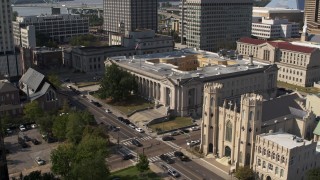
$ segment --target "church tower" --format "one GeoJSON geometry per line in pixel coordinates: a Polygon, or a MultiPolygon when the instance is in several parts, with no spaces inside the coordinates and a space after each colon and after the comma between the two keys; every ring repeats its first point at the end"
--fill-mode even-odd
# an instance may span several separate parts
{"type": "Polygon", "coordinates": [[[243,166],[248,165],[252,166],[253,162],[256,135],[261,134],[262,116],[262,107],[263,97],[260,95],[252,93],[248,93],[241,96],[240,118],[240,122],[238,126],[237,131],[239,131],[240,138],[239,138],[237,147],[239,148],[238,151],[237,165],[243,166]]]}
{"type": "Polygon", "coordinates": [[[223,87],[223,85],[218,83],[206,83],[204,86],[204,93],[203,110],[202,115],[201,134],[201,146],[200,146],[205,156],[206,155],[211,154],[215,155],[217,151],[218,139],[218,129],[219,107],[219,103],[221,100],[220,95],[221,97],[221,91],[223,87]]]}

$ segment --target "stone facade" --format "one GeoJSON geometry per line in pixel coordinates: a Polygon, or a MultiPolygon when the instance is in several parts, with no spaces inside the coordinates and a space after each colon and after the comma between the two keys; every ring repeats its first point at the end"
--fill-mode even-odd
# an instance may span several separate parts
{"type": "Polygon", "coordinates": [[[304,139],[300,138],[288,133],[279,132],[277,133],[269,133],[261,134],[256,137],[254,162],[253,165],[253,169],[256,174],[256,178],[262,180],[281,180],[302,179],[306,179],[306,175],[309,170],[319,167],[320,154],[316,150],[317,142],[312,141],[308,141],[304,139]]]}
{"type": "Polygon", "coordinates": [[[304,87],[313,86],[314,82],[320,81],[320,62],[318,59],[320,56],[320,50],[316,48],[301,46],[292,44],[288,42],[280,42],[260,40],[248,38],[241,38],[237,43],[237,52],[245,57],[252,56],[255,60],[268,63],[275,64],[279,67],[278,77],[278,81],[280,81],[291,84],[304,87]]]}
{"type": "Polygon", "coordinates": [[[221,98],[219,102],[221,104],[224,98],[240,100],[241,94],[249,92],[260,92],[267,97],[275,97],[277,69],[274,65],[269,65],[256,63],[251,66],[247,60],[227,60],[220,58],[218,54],[191,49],[182,49],[184,50],[158,54],[151,54],[132,58],[120,57],[112,57],[105,61],[106,65],[113,63],[135,75],[139,86],[139,94],[150,100],[167,107],[177,115],[184,116],[193,115],[198,116],[202,115],[203,96],[203,87],[206,82],[215,82],[223,84],[221,98]]]}
{"type": "Polygon", "coordinates": [[[203,107],[201,141],[201,149],[205,155],[211,154],[220,159],[227,158],[228,162],[233,167],[248,165],[252,167],[254,159],[256,136],[262,133],[282,131],[290,133],[300,137],[309,139],[313,138],[312,132],[315,127],[315,114],[305,107],[304,100],[301,95],[295,93],[279,97],[274,99],[266,100],[261,95],[255,94],[242,94],[240,103],[233,101],[224,101],[223,105],[219,105],[219,102],[226,98],[222,97],[223,91],[223,85],[220,83],[206,83],[204,90],[204,103],[203,107]]]}

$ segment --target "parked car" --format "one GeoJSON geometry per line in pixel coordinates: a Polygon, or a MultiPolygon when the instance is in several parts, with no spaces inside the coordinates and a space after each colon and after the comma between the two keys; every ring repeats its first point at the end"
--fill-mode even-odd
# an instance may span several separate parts
{"type": "Polygon", "coordinates": [[[35,146],[36,145],[40,144],[40,143],[37,139],[33,139],[32,142],[35,146]]]}
{"type": "Polygon", "coordinates": [[[196,131],[201,129],[200,126],[193,126],[195,127],[191,127],[190,130],[192,131],[196,131]]]}
{"type": "Polygon", "coordinates": [[[26,131],[26,129],[24,125],[20,125],[19,127],[20,131],[26,131]]]}
{"type": "Polygon", "coordinates": [[[170,141],[175,139],[171,136],[163,136],[162,139],[164,141],[170,141]]]}
{"type": "Polygon", "coordinates": [[[135,139],[132,139],[131,142],[132,144],[138,147],[144,146],[137,140],[135,139]]]}
{"type": "Polygon", "coordinates": [[[126,119],[125,118],[122,122],[128,125],[131,123],[130,120],[126,119]]]}
{"type": "Polygon", "coordinates": [[[35,159],[36,163],[40,166],[40,165],[44,165],[45,163],[46,162],[39,157],[36,157],[35,159]]]}
{"type": "Polygon", "coordinates": [[[174,154],[174,156],[178,158],[182,161],[189,161],[189,158],[183,154],[183,153],[179,151],[175,151],[174,154]]]}
{"type": "Polygon", "coordinates": [[[28,148],[30,146],[28,144],[24,142],[20,142],[21,147],[24,148],[28,148]]]}
{"type": "Polygon", "coordinates": [[[200,144],[200,140],[190,140],[192,141],[188,141],[187,144],[189,146],[193,146],[199,144],[200,144]]]}
{"type": "Polygon", "coordinates": [[[98,107],[102,107],[102,105],[98,102],[93,101],[92,104],[93,104],[98,107]]]}
{"type": "Polygon", "coordinates": [[[176,136],[180,134],[178,131],[173,131],[175,132],[171,132],[170,135],[171,136],[176,136]]]}
{"type": "Polygon", "coordinates": [[[130,123],[131,124],[127,125],[133,129],[137,128],[136,127],[134,124],[130,123]]]}
{"type": "Polygon", "coordinates": [[[138,128],[134,129],[140,133],[144,133],[144,130],[140,128],[136,127],[138,128]]]}
{"type": "Polygon", "coordinates": [[[32,123],[31,128],[33,128],[33,129],[38,127],[37,124],[33,124],[32,123]]]}
{"type": "Polygon", "coordinates": [[[168,168],[168,174],[174,177],[178,177],[181,175],[175,170],[170,168],[169,170],[168,168]]]}
{"type": "Polygon", "coordinates": [[[123,160],[128,160],[133,158],[134,156],[133,155],[121,150],[120,148],[118,151],[118,152],[121,156],[123,160]]]}
{"type": "Polygon", "coordinates": [[[14,132],[9,128],[6,129],[6,134],[9,135],[10,135],[14,132]]]}
{"type": "Polygon", "coordinates": [[[170,164],[174,163],[174,160],[172,159],[168,156],[164,154],[163,154],[159,156],[159,158],[168,164],[170,164]]]}
{"type": "Polygon", "coordinates": [[[122,122],[124,119],[123,117],[118,117],[117,119],[122,122]]]}
{"type": "Polygon", "coordinates": [[[111,110],[107,109],[104,111],[107,113],[111,113],[111,110]]]}
{"type": "Polygon", "coordinates": [[[121,130],[119,128],[113,125],[109,125],[109,128],[107,128],[111,131],[115,132],[121,130]]]}

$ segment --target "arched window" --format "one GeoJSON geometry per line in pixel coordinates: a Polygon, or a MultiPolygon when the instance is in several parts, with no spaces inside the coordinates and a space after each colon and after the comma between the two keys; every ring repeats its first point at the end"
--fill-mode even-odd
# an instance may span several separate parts
{"type": "Polygon", "coordinates": [[[226,130],[225,137],[226,141],[227,141],[231,142],[232,140],[232,124],[229,120],[226,125],[226,130]]]}
{"type": "Polygon", "coordinates": [[[210,100],[210,105],[211,107],[214,106],[214,100],[212,96],[210,100]]]}
{"type": "Polygon", "coordinates": [[[253,112],[251,110],[249,113],[249,120],[253,120],[253,112]]]}

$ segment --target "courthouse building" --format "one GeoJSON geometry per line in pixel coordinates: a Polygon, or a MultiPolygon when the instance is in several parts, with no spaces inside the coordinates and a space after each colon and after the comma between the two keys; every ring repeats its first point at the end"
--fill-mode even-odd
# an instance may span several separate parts
{"type": "Polygon", "coordinates": [[[272,41],[268,41],[249,38],[241,38],[237,43],[237,52],[242,55],[246,57],[252,56],[255,60],[268,63],[275,64],[279,67],[278,76],[278,81],[286,82],[287,83],[304,87],[313,86],[314,82],[318,82],[320,79],[320,63],[319,59],[320,55],[320,50],[317,48],[295,45],[288,42],[272,41]]]}
{"type": "Polygon", "coordinates": [[[193,49],[183,49],[178,51],[145,55],[129,57],[122,56],[108,58],[105,64],[115,63],[120,67],[130,72],[135,75],[139,86],[139,93],[144,97],[156,102],[169,108],[174,114],[182,116],[195,115],[201,115],[202,111],[203,97],[203,85],[207,82],[215,82],[223,84],[223,92],[219,102],[226,98],[239,100],[242,93],[255,92],[260,93],[269,98],[275,97],[276,89],[276,85],[277,69],[275,65],[270,65],[263,63],[254,62],[252,60],[227,60],[215,53],[193,49]]]}

